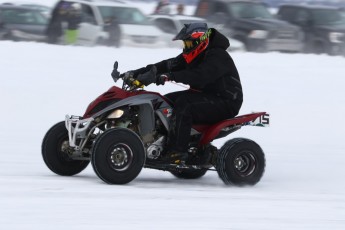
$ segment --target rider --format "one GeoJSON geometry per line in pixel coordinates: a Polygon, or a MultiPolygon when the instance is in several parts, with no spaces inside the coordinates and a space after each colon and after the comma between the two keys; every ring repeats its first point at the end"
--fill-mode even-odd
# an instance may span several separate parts
{"type": "Polygon", "coordinates": [[[241,107],[243,99],[242,87],[237,69],[230,55],[226,50],[230,44],[227,38],[214,28],[208,28],[207,23],[191,23],[185,25],[173,40],[182,40],[184,44],[183,52],[175,58],[171,58],[139,69],[127,72],[144,85],[148,85],[152,83],[159,85],[164,85],[165,81],[173,81],[189,85],[191,89],[170,93],[165,95],[172,103],[174,107],[168,138],[167,145],[168,152],[166,156],[171,163],[180,163],[185,161],[188,157],[188,145],[192,124],[212,124],[225,119],[231,118],[237,115],[241,107]],[[146,74],[142,74],[151,70],[154,65],[158,71],[153,78],[146,74]]]}

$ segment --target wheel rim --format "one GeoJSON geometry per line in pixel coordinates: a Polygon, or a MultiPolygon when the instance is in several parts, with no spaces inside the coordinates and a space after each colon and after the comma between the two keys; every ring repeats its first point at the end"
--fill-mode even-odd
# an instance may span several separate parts
{"type": "Polygon", "coordinates": [[[114,169],[116,171],[124,171],[129,168],[132,163],[133,159],[133,153],[130,147],[127,145],[123,143],[118,143],[120,144],[117,144],[109,151],[107,159],[108,159],[108,162],[112,169],[114,169]]]}
{"type": "Polygon", "coordinates": [[[73,161],[73,160],[70,155],[71,154],[69,150],[69,143],[68,138],[63,138],[60,142],[58,146],[60,146],[60,154],[57,156],[61,159],[65,161],[73,161]]]}
{"type": "Polygon", "coordinates": [[[238,154],[233,163],[234,163],[234,167],[236,171],[240,176],[245,177],[251,175],[254,171],[256,169],[257,161],[253,153],[248,151],[244,152],[240,152],[242,153],[238,154]]]}

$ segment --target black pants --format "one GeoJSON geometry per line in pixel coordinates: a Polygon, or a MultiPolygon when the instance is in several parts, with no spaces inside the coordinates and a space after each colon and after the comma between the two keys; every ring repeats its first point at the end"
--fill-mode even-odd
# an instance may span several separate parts
{"type": "Polygon", "coordinates": [[[213,124],[222,120],[236,116],[241,105],[237,105],[232,101],[227,100],[215,95],[202,93],[196,91],[188,90],[186,91],[182,91],[170,93],[165,95],[173,104],[173,112],[170,127],[167,146],[169,150],[174,151],[183,152],[187,151],[192,124],[213,124]]]}

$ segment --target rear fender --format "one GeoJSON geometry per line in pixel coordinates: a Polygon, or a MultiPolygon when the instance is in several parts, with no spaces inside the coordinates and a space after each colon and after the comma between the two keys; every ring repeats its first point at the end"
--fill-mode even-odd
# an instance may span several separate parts
{"type": "Polygon", "coordinates": [[[265,112],[258,112],[256,113],[246,114],[222,121],[208,127],[203,133],[199,143],[200,145],[204,145],[209,143],[215,139],[218,138],[223,137],[239,129],[243,126],[247,125],[258,126],[268,126],[269,124],[269,115],[265,112]],[[260,118],[258,122],[257,118],[260,118]],[[223,134],[225,133],[226,135],[223,134]]]}

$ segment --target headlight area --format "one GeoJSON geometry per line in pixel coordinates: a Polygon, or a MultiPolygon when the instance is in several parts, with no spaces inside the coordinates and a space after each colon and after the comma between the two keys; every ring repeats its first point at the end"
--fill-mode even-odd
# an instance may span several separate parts
{"type": "Polygon", "coordinates": [[[137,108],[135,107],[126,107],[122,108],[119,108],[112,111],[107,115],[106,116],[106,121],[105,128],[113,128],[118,127],[127,128],[133,130],[134,132],[138,132],[137,127],[139,123],[137,112],[137,108]]]}
{"type": "Polygon", "coordinates": [[[116,109],[110,113],[106,118],[107,118],[106,129],[110,128],[119,127],[128,128],[128,127],[131,122],[131,120],[129,119],[122,119],[126,117],[124,116],[122,116],[126,113],[124,110],[120,109],[116,109]]]}
{"type": "Polygon", "coordinates": [[[268,35],[268,31],[264,30],[252,30],[248,35],[249,38],[256,39],[266,39],[268,35]]]}
{"type": "Polygon", "coordinates": [[[124,115],[124,110],[118,109],[116,109],[107,116],[108,119],[116,119],[122,117],[123,113],[124,115]]]}
{"type": "Polygon", "coordinates": [[[343,43],[344,41],[344,33],[336,32],[330,32],[329,34],[329,38],[330,42],[335,43],[343,43]]]}

